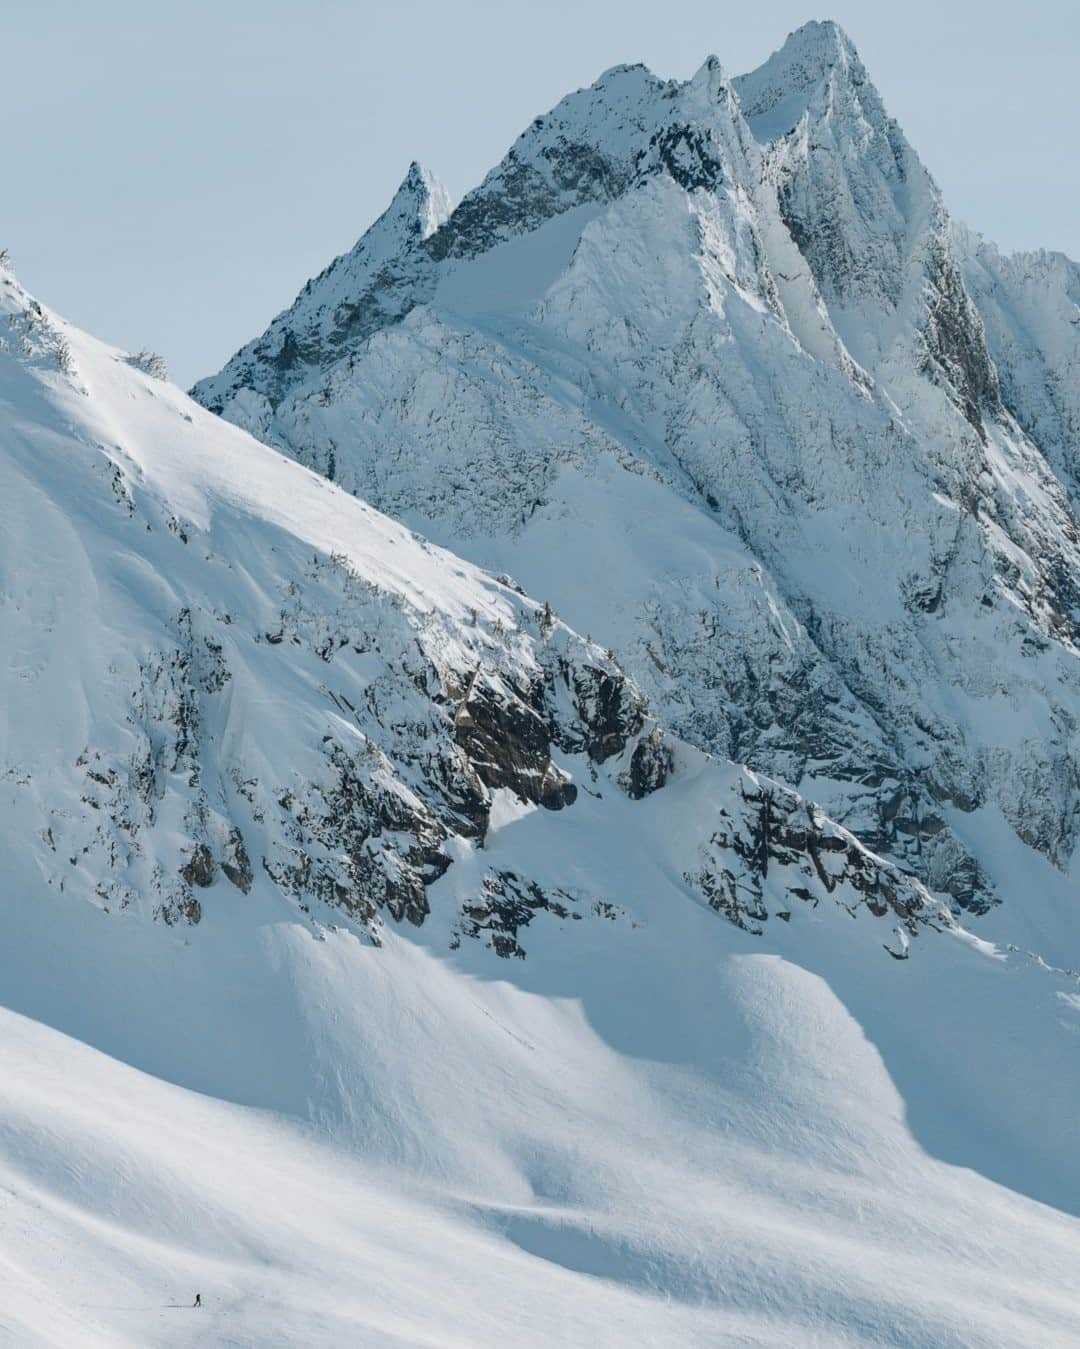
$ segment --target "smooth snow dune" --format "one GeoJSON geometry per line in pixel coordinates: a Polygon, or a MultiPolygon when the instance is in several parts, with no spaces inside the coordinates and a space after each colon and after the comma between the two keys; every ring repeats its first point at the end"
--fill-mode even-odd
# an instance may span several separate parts
{"type": "MultiPolygon", "coordinates": [[[[1056,1027],[1040,977],[942,935],[899,970],[858,928],[804,927],[785,952],[740,933],[663,885],[625,838],[626,865],[646,872],[638,886],[622,885],[628,918],[544,926],[525,961],[505,962],[474,944],[450,954],[438,948],[450,894],[442,892],[422,941],[391,934],[379,950],[348,933],[219,912],[184,937],[47,896],[7,895],[3,911],[2,995],[9,1005],[0,1032],[4,1101],[0,1122],[0,1326],[10,1345],[391,1346],[703,1345],[987,1347],[1073,1344],[1080,1335],[1080,1221],[931,1155],[916,1137],[942,1130],[959,1160],[1007,1167],[1046,1139],[1044,1187],[1067,1186],[1067,1100],[1042,1071],[1068,1072],[1080,1008],[1062,1003],[1056,1027]],[[198,1290],[206,1307],[183,1310],[198,1290]]],[[[505,825],[495,846],[522,864],[531,849],[531,816],[505,825]]],[[[581,873],[594,857],[567,835],[561,864],[581,873]]]]}

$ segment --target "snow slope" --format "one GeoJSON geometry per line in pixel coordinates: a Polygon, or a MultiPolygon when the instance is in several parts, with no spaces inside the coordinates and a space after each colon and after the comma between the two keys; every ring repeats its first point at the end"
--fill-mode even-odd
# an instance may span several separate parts
{"type": "MultiPolygon", "coordinates": [[[[1078,978],[970,935],[923,889],[785,789],[665,734],[614,660],[516,590],[417,537],[316,474],[254,441],[62,321],[0,275],[0,628],[2,632],[0,994],[0,1342],[21,1346],[716,1346],[1063,1346],[1080,1335],[1080,1304],[1070,1280],[1080,1249],[1075,1087],[1078,978]]],[[[1036,875],[1018,904],[1047,914],[1052,894],[1036,875]]]]}
{"type": "Polygon", "coordinates": [[[1049,960],[1078,964],[1077,919],[1054,900],[1054,920],[1022,909],[1011,878],[1050,869],[1054,895],[1075,893],[1080,799],[1078,638],[1080,549],[1074,494],[1075,422],[1069,392],[1076,331],[1075,279],[1065,260],[1042,266],[1038,283],[1000,265],[956,231],[934,183],[884,106],[849,39],[832,23],[803,27],[759,70],[731,82],[714,57],[688,82],[661,81],[642,67],[618,67],[532,123],[489,176],[450,213],[412,170],[388,216],[219,373],[192,391],[201,402],[473,561],[512,574],[571,623],[616,651],[659,717],[690,742],[791,783],[961,911],[988,913],[989,932],[1022,943],[1039,931],[1049,960]],[[335,277],[345,268],[365,279],[346,300],[335,277]],[[391,246],[383,222],[408,218],[391,246]],[[1011,832],[1003,849],[989,820],[1011,832]]]}
{"type": "Polygon", "coordinates": [[[1076,1036],[1055,1023],[1052,989],[1037,972],[1006,968],[947,939],[898,968],[846,929],[803,942],[801,958],[750,938],[660,887],[620,889],[638,923],[555,932],[523,962],[507,963],[475,946],[451,955],[394,933],[376,950],[339,929],[316,937],[299,922],[214,911],[184,942],[155,926],[117,924],[36,896],[4,917],[9,941],[16,921],[24,978],[6,979],[6,999],[41,1019],[4,1011],[5,1101],[0,1151],[5,1297],[0,1326],[12,1345],[210,1345],[750,1345],[1067,1346],[1080,1330],[1074,1278],[1080,1222],[994,1182],[1028,1151],[1026,1183],[1056,1188],[1072,1172],[1067,1105],[1044,1072],[1066,1072],[1076,1036]],[[179,1310],[199,1290],[204,1315],[179,1310]]]}

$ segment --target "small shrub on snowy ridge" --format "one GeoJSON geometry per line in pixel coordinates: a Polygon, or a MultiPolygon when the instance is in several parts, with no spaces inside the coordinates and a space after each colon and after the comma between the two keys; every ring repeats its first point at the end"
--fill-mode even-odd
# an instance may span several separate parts
{"type": "Polygon", "coordinates": [[[165,360],[161,355],[144,347],[138,352],[127,356],[127,363],[153,378],[164,381],[169,377],[165,360]]]}

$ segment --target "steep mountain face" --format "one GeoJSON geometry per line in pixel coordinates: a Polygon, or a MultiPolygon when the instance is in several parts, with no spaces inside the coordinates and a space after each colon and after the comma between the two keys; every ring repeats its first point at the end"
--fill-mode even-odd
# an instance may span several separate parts
{"type": "MultiPolygon", "coordinates": [[[[1034,953],[974,938],[931,893],[791,790],[666,732],[614,655],[572,632],[546,605],[434,545],[193,403],[134,359],[76,332],[0,272],[0,707],[0,1071],[7,1086],[0,1109],[0,1339],[22,1346],[461,1346],[828,1346],[1011,1349],[1075,1339],[1080,1319],[1069,1276],[1078,1255],[1074,1076],[1078,978],[1034,953]]],[[[678,552],[659,550],[729,626],[725,640],[681,629],[752,686],[758,652],[733,647],[754,625],[786,648],[810,735],[831,707],[838,760],[876,732],[861,703],[805,654],[818,650],[747,546],[701,510],[686,482],[611,437],[602,449],[586,438],[557,465],[567,484],[687,524],[678,552]]],[[[678,194],[659,170],[644,187],[664,231],[678,194]]],[[[1048,888],[1040,875],[1017,901],[1049,918],[1048,888]]],[[[507,503],[492,491],[467,506],[497,519],[507,503]]],[[[410,314],[378,340],[439,321],[410,314]]],[[[337,332],[330,308],[307,331],[337,332]]],[[[765,316],[739,300],[753,333],[765,316]]]]}
{"type": "MultiPolygon", "coordinates": [[[[945,390],[980,435],[983,415],[1002,411],[996,374],[986,348],[980,319],[965,289],[949,238],[950,221],[935,185],[886,109],[850,41],[834,23],[811,23],[756,71],[735,81],[745,117],[765,151],[766,172],[777,188],[781,219],[809,266],[833,325],[854,357],[899,399],[912,373],[925,374],[945,390]]],[[[906,414],[917,417],[926,400],[914,394],[900,403],[906,414]]]]}
{"type": "Polygon", "coordinates": [[[1075,503],[1080,490],[1080,267],[1061,253],[1040,252],[1005,255],[967,229],[955,227],[956,249],[963,262],[965,283],[982,316],[987,340],[1000,381],[1002,398],[1010,413],[1044,453],[1075,503]]]}
{"type": "Polygon", "coordinates": [[[304,382],[305,376],[348,349],[349,345],[402,318],[412,307],[430,272],[421,245],[447,220],[450,202],[442,186],[414,162],[389,207],[351,253],[338,257],[320,276],[309,282],[290,310],[274,321],[267,333],[235,362],[234,392],[238,395],[249,389],[256,397],[239,397],[256,422],[264,402],[275,402],[304,382]]]}
{"type": "MultiPolygon", "coordinates": [[[[897,920],[901,957],[921,921],[944,921],[929,896],[792,793],[731,764],[713,762],[664,733],[612,655],[573,634],[550,610],[428,543],[206,413],[117,353],[75,334],[6,277],[0,296],[16,346],[3,356],[3,398],[10,411],[3,462],[7,641],[15,653],[6,680],[5,773],[15,825],[47,886],[111,912],[138,909],[167,923],[199,923],[207,894],[270,894],[307,912],[347,914],[375,941],[385,917],[421,926],[430,911],[427,892],[464,848],[481,850],[506,802],[551,813],[573,808],[581,791],[640,800],[691,773],[712,802],[682,867],[688,887],[739,925],[760,932],[770,875],[788,876],[777,893],[815,904],[825,898],[897,920]],[[44,541],[50,548],[42,577],[19,567],[44,541]]],[[[539,909],[580,918],[579,904],[614,903],[613,894],[547,896],[529,877],[483,869],[454,931],[490,940],[501,954],[523,955],[517,936],[539,909]]]]}
{"type": "MultiPolygon", "coordinates": [[[[512,572],[574,625],[616,651],[656,715],[686,741],[803,789],[864,841],[959,908],[987,913],[1029,867],[1049,861],[1051,891],[1067,894],[1080,829],[1079,535],[1070,495],[1076,444],[1068,394],[1075,306],[1064,260],[1052,281],[1022,280],[954,230],[936,187],[884,107],[849,40],[834,24],[809,24],[757,71],[731,82],[712,57],[690,82],[660,81],[641,67],[619,67],[531,124],[498,167],[435,228],[401,228],[391,246],[381,220],[348,257],[364,283],[347,296],[324,273],[260,339],[192,392],[206,406],[482,565],[512,572]]],[[[1069,918],[1050,941],[1059,959],[1075,959],[1075,927],[1069,918]]],[[[1007,907],[993,921],[1019,939],[1030,919],[1007,907]]]]}

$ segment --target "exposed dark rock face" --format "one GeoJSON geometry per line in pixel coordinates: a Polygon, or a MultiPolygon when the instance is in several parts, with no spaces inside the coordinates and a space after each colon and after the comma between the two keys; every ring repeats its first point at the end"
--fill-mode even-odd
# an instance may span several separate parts
{"type": "Polygon", "coordinates": [[[200,844],[195,847],[189,859],[181,868],[179,873],[184,881],[189,885],[206,888],[213,884],[215,873],[215,867],[212,853],[206,845],[200,844]]]}
{"type": "Polygon", "coordinates": [[[244,894],[249,893],[253,882],[253,871],[240,829],[234,827],[230,832],[221,864],[222,871],[231,883],[244,894]]]}
{"type": "MultiPolygon", "coordinates": [[[[894,936],[884,947],[895,959],[906,959],[909,941],[923,929],[952,921],[916,881],[867,851],[858,840],[825,818],[819,809],[781,786],[736,770],[730,778],[716,782],[716,825],[699,846],[697,867],[684,873],[687,884],[719,913],[744,930],[760,935],[770,917],[790,923],[795,907],[831,901],[856,916],[861,909],[876,919],[892,919],[894,936]]],[[[481,938],[499,956],[523,959],[526,955],[524,931],[541,912],[569,921],[589,916],[618,917],[618,906],[606,900],[592,901],[584,910],[581,898],[561,890],[551,892],[527,878],[504,869],[484,872],[476,895],[463,903],[456,937],[481,938]]],[[[624,747],[631,764],[663,765],[666,775],[673,767],[663,737],[655,731],[624,747]]],[[[633,791],[632,768],[621,780],[632,800],[664,788],[649,775],[650,791],[633,791]]]]}
{"type": "Polygon", "coordinates": [[[916,935],[919,922],[938,917],[921,887],[869,852],[793,792],[746,774],[732,810],[720,808],[720,823],[702,850],[702,869],[687,874],[687,881],[700,891],[711,906],[748,931],[759,933],[770,916],[768,897],[777,895],[780,905],[774,916],[790,918],[790,897],[816,905],[822,893],[835,896],[852,912],[862,905],[877,918],[893,913],[907,932],[916,935]]]}
{"type": "Polygon", "coordinates": [[[263,863],[269,877],[281,888],[303,902],[312,899],[340,908],[368,923],[378,909],[385,909],[395,920],[421,924],[429,911],[425,887],[445,871],[450,861],[441,850],[448,831],[427,806],[402,789],[375,754],[350,755],[339,745],[330,745],[327,754],[327,772],[310,784],[300,782],[277,802],[281,832],[287,842],[274,847],[263,863]]]}
{"type": "Polygon", "coordinates": [[[923,335],[926,348],[926,369],[938,378],[953,395],[961,411],[980,436],[984,435],[983,416],[999,417],[1003,409],[997,374],[987,349],[982,321],[964,286],[960,268],[948,246],[948,222],[943,218],[937,235],[928,248],[927,273],[930,289],[923,335]]]}
{"type": "Polygon", "coordinates": [[[556,728],[558,744],[569,753],[585,751],[594,762],[601,763],[621,752],[627,741],[639,732],[643,724],[644,708],[642,697],[630,682],[614,671],[606,671],[589,664],[564,662],[559,662],[556,676],[570,692],[576,716],[575,722],[556,728]]]}
{"type": "Polygon", "coordinates": [[[656,133],[651,139],[647,150],[641,152],[639,163],[644,172],[654,165],[656,171],[664,170],[685,190],[719,190],[724,180],[723,165],[710,139],[699,130],[690,126],[673,125],[656,133]]]}
{"type": "Polygon", "coordinates": [[[519,940],[519,932],[530,925],[537,913],[546,912],[563,919],[580,920],[582,914],[576,910],[574,898],[559,890],[549,895],[535,883],[512,872],[495,870],[484,874],[480,896],[463,906],[461,916],[461,935],[482,940],[498,955],[504,958],[524,959],[527,953],[519,940]]]}
{"type": "Polygon", "coordinates": [[[663,732],[659,727],[654,727],[647,736],[640,738],[632,754],[629,769],[624,780],[626,793],[633,799],[639,800],[664,786],[673,771],[673,756],[670,748],[665,742],[663,732]]]}
{"type": "Polygon", "coordinates": [[[591,145],[561,139],[543,147],[539,154],[546,171],[510,150],[502,169],[497,192],[483,189],[465,198],[447,223],[426,242],[425,249],[435,261],[477,255],[509,235],[533,228],[570,207],[591,201],[612,199],[626,186],[627,172],[591,145]]]}
{"type": "Polygon", "coordinates": [[[455,716],[455,737],[482,782],[489,788],[510,788],[523,800],[556,810],[573,803],[577,795],[577,787],[552,763],[550,726],[534,705],[539,700],[541,689],[535,688],[520,692],[500,687],[478,676],[473,676],[455,716]]]}
{"type": "Polygon", "coordinates": [[[159,918],[170,927],[182,922],[195,927],[201,920],[202,910],[200,902],[187,890],[166,904],[159,905],[154,915],[159,918]]]}

